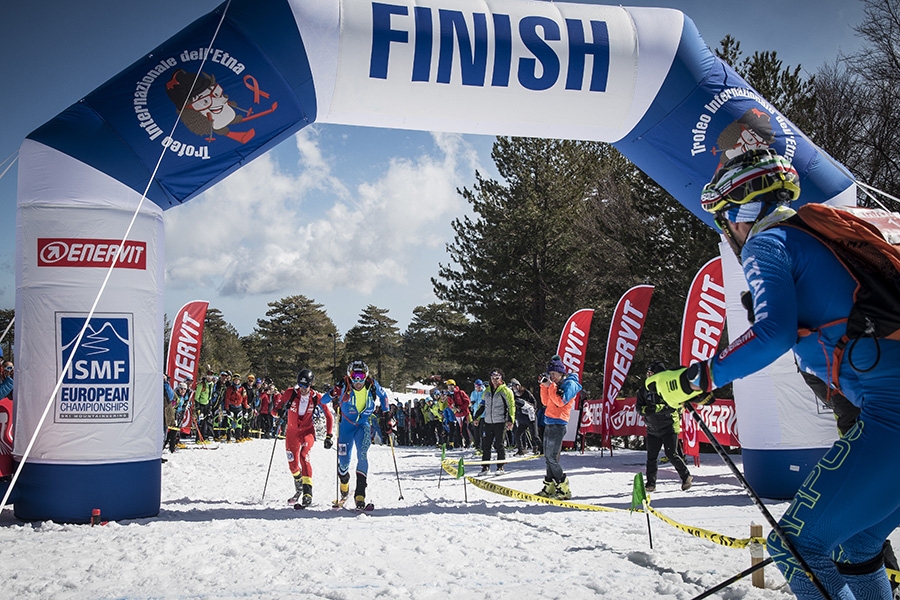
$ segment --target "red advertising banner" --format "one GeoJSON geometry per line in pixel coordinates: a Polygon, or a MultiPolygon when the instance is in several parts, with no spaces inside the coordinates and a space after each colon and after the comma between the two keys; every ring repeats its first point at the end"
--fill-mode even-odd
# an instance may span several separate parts
{"type": "Polygon", "coordinates": [[[605,402],[603,445],[611,448],[610,432],[612,428],[610,419],[615,401],[624,383],[631,366],[640,338],[654,288],[652,285],[639,285],[628,290],[618,302],[611,321],[604,366],[604,385],[602,398],[605,402]]]}
{"type": "MultiPolygon", "coordinates": [[[[627,436],[633,435],[646,436],[646,427],[643,419],[636,409],[636,398],[630,398],[618,398],[613,402],[610,417],[610,437],[627,436]]],[[[585,399],[583,403],[583,409],[581,417],[580,429],[582,433],[589,433],[602,434],[604,430],[604,408],[606,404],[603,399],[585,399]]]]}
{"type": "Polygon", "coordinates": [[[189,378],[196,381],[205,317],[208,306],[208,301],[193,301],[184,305],[179,311],[173,324],[170,338],[166,372],[173,388],[177,382],[184,381],[189,378]]]}
{"type": "MultiPolygon", "coordinates": [[[[690,287],[686,301],[682,325],[680,364],[685,366],[711,358],[715,353],[725,326],[726,312],[724,281],[720,256],[707,262],[697,273],[690,287]]],[[[683,428],[681,435],[686,455],[694,457],[695,464],[699,464],[699,445],[696,435],[700,433],[693,420],[683,418],[689,425],[683,428]]]]}
{"type": "MultiPolygon", "coordinates": [[[[577,374],[579,382],[583,381],[583,372],[588,341],[594,309],[580,309],[570,316],[562,331],[558,346],[557,354],[561,357],[569,372],[577,374]]],[[[569,427],[563,441],[563,448],[569,448],[574,447],[578,429],[569,427]]],[[[573,399],[577,415],[577,410],[580,394],[573,399]]]]}
{"type": "Polygon", "coordinates": [[[37,259],[37,267],[80,267],[107,268],[115,262],[115,268],[122,268],[146,270],[146,241],[127,241],[123,244],[121,240],[107,239],[53,238],[38,238],[37,259]]]}
{"type": "MultiPolygon", "coordinates": [[[[723,445],[728,446],[739,447],[740,443],[735,405],[734,401],[729,399],[716,399],[713,403],[695,407],[717,440],[723,445]]],[[[680,436],[683,441],[686,454],[693,456],[699,456],[699,443],[709,443],[708,437],[699,429],[689,413],[685,411],[682,415],[682,431],[680,436]]]]}
{"type": "Polygon", "coordinates": [[[685,366],[708,359],[714,355],[724,329],[726,313],[725,293],[721,257],[716,257],[705,264],[697,273],[688,292],[682,323],[680,361],[680,366],[685,366]]]}
{"type": "Polygon", "coordinates": [[[585,399],[582,403],[582,410],[580,414],[579,431],[583,434],[603,434],[604,430],[604,399],[585,399]]]}
{"type": "Polygon", "coordinates": [[[14,467],[12,458],[13,442],[13,410],[12,401],[8,398],[2,398],[0,401],[0,477],[11,476],[14,472],[14,467]]]}
{"type": "Polygon", "coordinates": [[[561,357],[569,372],[577,374],[579,381],[582,381],[584,365],[590,330],[594,309],[580,309],[570,316],[562,331],[558,346],[557,354],[561,357]]]}
{"type": "MultiPolygon", "coordinates": [[[[740,446],[734,400],[717,399],[714,403],[696,408],[710,428],[717,440],[723,445],[736,447],[740,446]]],[[[646,436],[646,427],[642,417],[636,410],[636,398],[618,398],[613,402],[609,421],[610,425],[610,437],[615,437],[635,435],[646,436]]],[[[604,430],[605,410],[606,403],[604,399],[584,399],[580,427],[582,433],[602,434],[604,430]]],[[[697,430],[691,437],[699,449],[699,443],[709,443],[708,439],[699,429],[691,416],[685,412],[682,416],[682,436],[688,431],[697,430]]]]}

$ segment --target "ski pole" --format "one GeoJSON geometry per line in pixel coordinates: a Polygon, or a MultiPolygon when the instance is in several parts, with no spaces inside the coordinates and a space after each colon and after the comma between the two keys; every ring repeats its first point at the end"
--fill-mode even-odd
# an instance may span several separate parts
{"type": "Polygon", "coordinates": [[[769,558],[746,569],[711,588],[692,598],[692,600],[701,600],[721,590],[742,578],[760,569],[773,562],[773,560],[770,556],[769,558]]]}
{"type": "Polygon", "coordinates": [[[267,487],[267,483],[269,478],[271,468],[274,456],[275,449],[277,445],[278,438],[276,434],[274,442],[271,455],[263,490],[261,502],[263,504],[264,500],[267,487]]]}
{"type": "Polygon", "coordinates": [[[402,492],[396,458],[394,450],[393,440],[391,435],[392,434],[388,433],[388,437],[391,449],[397,482],[400,495],[399,496],[399,500],[404,500],[402,492]]]}
{"type": "Polygon", "coordinates": [[[334,447],[336,452],[336,490],[335,503],[337,503],[341,497],[340,482],[340,428],[342,421],[340,405],[337,405],[335,412],[335,443],[334,447]]]}
{"type": "Polygon", "coordinates": [[[685,403],[685,405],[704,434],[720,456],[743,486],[753,502],[761,512],[787,550],[810,579],[813,584],[826,600],[833,600],[816,575],[812,571],[807,562],[802,557],[786,534],[759,497],[739,470],[696,410],[690,401],[685,403]]]}

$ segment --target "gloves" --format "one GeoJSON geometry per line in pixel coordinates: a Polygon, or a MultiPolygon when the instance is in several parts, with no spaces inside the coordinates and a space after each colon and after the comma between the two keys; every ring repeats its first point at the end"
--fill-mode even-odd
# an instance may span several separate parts
{"type": "Polygon", "coordinates": [[[332,434],[328,433],[325,437],[323,444],[325,449],[331,449],[333,446],[333,438],[332,434]]]}
{"type": "Polygon", "coordinates": [[[333,399],[337,399],[340,395],[342,386],[340,384],[336,384],[328,393],[329,397],[333,399]]]}
{"type": "Polygon", "coordinates": [[[652,375],[645,380],[645,386],[649,390],[651,384],[655,384],[656,391],[668,405],[677,408],[689,400],[697,396],[702,392],[709,392],[713,387],[708,362],[695,363],[689,367],[664,371],[652,375]]]}

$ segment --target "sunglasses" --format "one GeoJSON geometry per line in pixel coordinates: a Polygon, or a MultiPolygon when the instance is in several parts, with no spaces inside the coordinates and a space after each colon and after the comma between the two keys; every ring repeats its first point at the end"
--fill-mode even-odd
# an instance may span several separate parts
{"type": "Polygon", "coordinates": [[[305,383],[298,383],[298,386],[301,388],[308,388],[309,386],[309,384],[305,383]]]}
{"type": "Polygon", "coordinates": [[[491,374],[491,376],[489,376],[493,379],[502,377],[501,376],[500,374],[491,374]]]}
{"type": "Polygon", "coordinates": [[[6,366],[4,371],[11,372],[15,369],[14,368],[13,366],[6,366]]]}

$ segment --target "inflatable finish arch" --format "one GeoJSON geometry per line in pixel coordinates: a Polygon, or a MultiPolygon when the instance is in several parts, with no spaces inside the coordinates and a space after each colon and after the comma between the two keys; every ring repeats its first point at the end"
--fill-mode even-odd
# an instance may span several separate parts
{"type": "MultiPolygon", "coordinates": [[[[122,519],[156,515],[160,504],[163,253],[162,211],[193,198],[247,162],[313,122],[484,134],[583,139],[611,142],[706,223],[710,220],[698,207],[699,190],[723,160],[750,147],[769,146],[790,157],[801,176],[805,203],[855,197],[852,181],[764,99],[710,52],[690,20],[676,10],[511,0],[232,0],[194,23],[28,136],[20,151],[16,256],[18,365],[15,456],[21,458],[110,265],[117,266],[59,390],[16,487],[15,516],[30,520],[87,521],[93,508],[100,507],[105,518],[122,519]],[[145,190],[146,198],[127,243],[118,245],[145,190]]],[[[762,493],[772,473],[809,458],[816,460],[833,437],[827,416],[802,439],[783,439],[775,416],[759,439],[741,422],[746,474],[762,493]]]]}

